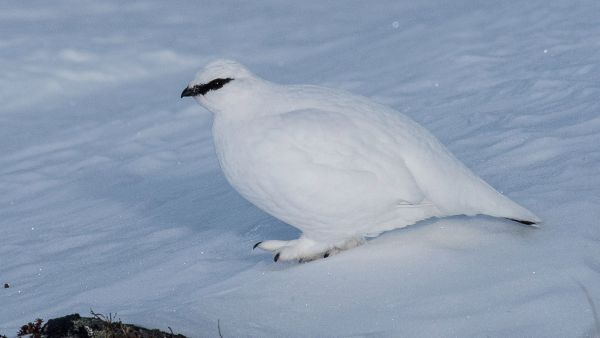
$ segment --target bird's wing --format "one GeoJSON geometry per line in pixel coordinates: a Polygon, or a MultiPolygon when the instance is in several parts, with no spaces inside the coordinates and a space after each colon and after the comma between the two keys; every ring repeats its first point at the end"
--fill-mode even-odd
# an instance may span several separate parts
{"type": "Polygon", "coordinates": [[[414,207],[427,203],[425,196],[404,162],[393,135],[387,135],[377,126],[368,121],[356,119],[345,114],[317,109],[304,109],[257,120],[263,133],[260,144],[254,148],[266,158],[271,154],[279,154],[271,162],[271,172],[281,172],[281,184],[292,184],[296,190],[305,193],[312,188],[317,189],[319,196],[330,194],[332,199],[347,195],[349,202],[364,203],[371,202],[375,205],[393,205],[399,207],[414,207]],[[292,177],[294,182],[289,182],[292,177]]]}

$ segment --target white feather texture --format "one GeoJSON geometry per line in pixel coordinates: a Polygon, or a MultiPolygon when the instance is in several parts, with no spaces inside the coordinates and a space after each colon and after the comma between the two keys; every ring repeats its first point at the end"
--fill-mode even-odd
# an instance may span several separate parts
{"type": "Polygon", "coordinates": [[[210,64],[190,83],[190,87],[219,78],[234,79],[222,87],[194,97],[214,114],[213,135],[217,153],[222,169],[231,185],[243,196],[259,208],[302,231],[301,245],[296,242],[263,244],[261,248],[283,254],[284,260],[309,258],[335,248],[342,249],[366,236],[374,236],[384,231],[403,227],[431,217],[482,214],[538,223],[540,219],[531,212],[501,194],[477,176],[458,160],[427,130],[408,117],[395,110],[362,97],[339,90],[303,85],[288,86],[275,84],[261,79],[236,62],[219,60],[210,64]]]}

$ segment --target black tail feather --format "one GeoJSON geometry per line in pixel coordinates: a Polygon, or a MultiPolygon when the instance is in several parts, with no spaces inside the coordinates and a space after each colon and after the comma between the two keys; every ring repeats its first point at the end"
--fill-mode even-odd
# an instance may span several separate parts
{"type": "Polygon", "coordinates": [[[534,225],[537,223],[535,222],[525,220],[521,220],[509,218],[506,218],[509,220],[520,223],[526,225],[534,225]]]}

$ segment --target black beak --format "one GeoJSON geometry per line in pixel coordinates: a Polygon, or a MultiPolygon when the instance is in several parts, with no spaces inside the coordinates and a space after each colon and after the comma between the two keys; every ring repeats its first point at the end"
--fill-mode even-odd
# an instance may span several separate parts
{"type": "Polygon", "coordinates": [[[181,94],[181,98],[191,96],[195,96],[197,94],[195,90],[192,88],[186,87],[181,94]]]}

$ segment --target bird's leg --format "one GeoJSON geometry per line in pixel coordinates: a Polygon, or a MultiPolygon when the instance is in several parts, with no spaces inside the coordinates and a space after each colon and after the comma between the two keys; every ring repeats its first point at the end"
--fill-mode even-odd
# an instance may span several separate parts
{"type": "Polygon", "coordinates": [[[269,251],[274,253],[274,261],[287,261],[296,260],[302,263],[328,257],[341,251],[355,247],[365,242],[363,238],[352,238],[334,243],[318,242],[302,236],[298,239],[289,241],[271,240],[256,243],[254,247],[269,251]]]}

